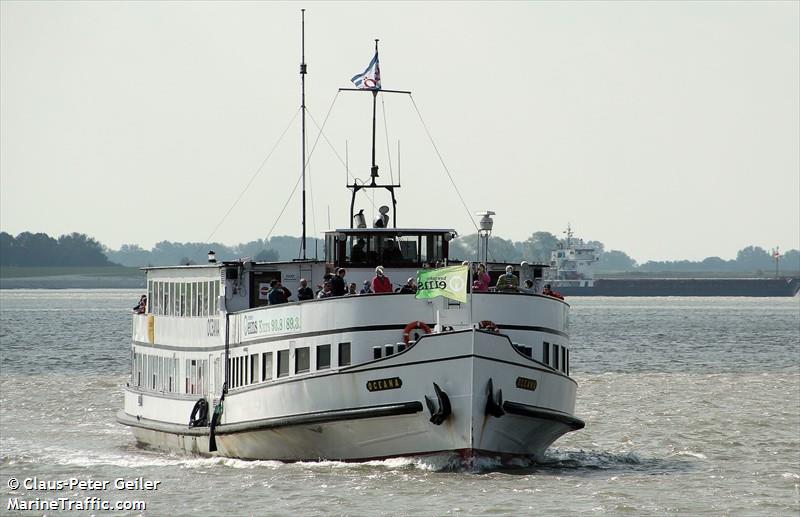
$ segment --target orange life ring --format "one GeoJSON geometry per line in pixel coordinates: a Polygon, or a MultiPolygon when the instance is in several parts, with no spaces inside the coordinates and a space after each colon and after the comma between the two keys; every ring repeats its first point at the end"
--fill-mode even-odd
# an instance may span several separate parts
{"type": "Polygon", "coordinates": [[[424,334],[429,334],[432,332],[429,326],[423,322],[419,321],[413,321],[406,325],[403,331],[403,340],[406,345],[410,342],[410,335],[412,331],[417,330],[421,330],[424,334]]]}
{"type": "Polygon", "coordinates": [[[499,332],[499,329],[495,323],[489,320],[482,320],[479,324],[479,329],[485,330],[493,332],[499,332]]]}

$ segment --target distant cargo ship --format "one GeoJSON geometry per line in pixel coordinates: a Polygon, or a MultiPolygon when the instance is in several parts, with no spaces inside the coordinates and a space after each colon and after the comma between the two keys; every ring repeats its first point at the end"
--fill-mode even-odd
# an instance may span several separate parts
{"type": "Polygon", "coordinates": [[[761,297],[794,297],[800,292],[800,277],[756,278],[630,278],[598,279],[594,277],[593,265],[599,260],[599,254],[595,248],[573,238],[572,228],[568,225],[565,238],[559,245],[558,249],[552,251],[549,270],[545,270],[545,282],[549,282],[554,289],[567,296],[738,296],[761,297]]]}
{"type": "Polygon", "coordinates": [[[785,277],[768,279],[762,278],[665,278],[593,279],[593,287],[580,287],[556,285],[555,289],[567,296],[734,296],[761,297],[794,297],[800,292],[800,277],[785,277]]]}

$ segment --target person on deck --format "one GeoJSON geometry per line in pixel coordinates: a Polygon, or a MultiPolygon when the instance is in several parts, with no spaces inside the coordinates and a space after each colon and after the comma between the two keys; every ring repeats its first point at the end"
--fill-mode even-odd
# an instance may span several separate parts
{"type": "Polygon", "coordinates": [[[368,278],[367,280],[364,280],[362,289],[361,289],[359,294],[363,295],[364,294],[372,294],[373,292],[371,288],[371,282],[368,278]]]}
{"type": "Polygon", "coordinates": [[[372,292],[377,294],[380,293],[392,293],[392,284],[388,277],[384,275],[384,268],[381,266],[377,266],[375,270],[376,275],[372,278],[371,284],[372,292]]]}
{"type": "Polygon", "coordinates": [[[286,303],[288,302],[286,291],[278,280],[272,280],[270,284],[270,289],[268,293],[268,301],[269,305],[274,305],[286,303]]]}
{"type": "Polygon", "coordinates": [[[509,264],[506,268],[506,273],[498,278],[496,286],[496,290],[499,292],[518,292],[519,281],[517,277],[513,274],[513,267],[509,264]]]}
{"type": "Polygon", "coordinates": [[[348,290],[345,296],[351,296],[356,295],[358,294],[357,290],[357,286],[356,283],[352,282],[348,284],[348,290]]]}
{"type": "Polygon", "coordinates": [[[321,289],[317,294],[317,298],[320,299],[325,298],[332,297],[331,282],[332,281],[326,280],[323,285],[321,289]]]}
{"type": "Polygon", "coordinates": [[[345,280],[346,270],[343,268],[339,268],[336,273],[336,274],[331,280],[331,290],[333,296],[344,296],[347,291],[347,284],[345,280]]]}
{"type": "Polygon", "coordinates": [[[142,295],[139,300],[138,304],[133,308],[133,312],[136,314],[145,314],[146,310],[147,302],[147,297],[146,295],[142,295]]]}
{"type": "Polygon", "coordinates": [[[414,277],[410,277],[404,285],[400,288],[400,294],[414,294],[417,292],[417,288],[416,281],[414,277]]]}
{"type": "Polygon", "coordinates": [[[300,281],[300,287],[297,292],[298,300],[300,301],[312,299],[315,297],[313,290],[307,285],[307,280],[303,278],[300,281]]]}
{"type": "Polygon", "coordinates": [[[486,266],[483,264],[479,264],[478,269],[475,275],[473,283],[473,288],[475,292],[488,292],[491,282],[491,278],[486,271],[486,266]]]}
{"type": "Polygon", "coordinates": [[[564,296],[560,293],[556,291],[552,291],[551,288],[550,284],[546,284],[542,292],[543,295],[550,296],[559,299],[563,300],[564,296]]]}

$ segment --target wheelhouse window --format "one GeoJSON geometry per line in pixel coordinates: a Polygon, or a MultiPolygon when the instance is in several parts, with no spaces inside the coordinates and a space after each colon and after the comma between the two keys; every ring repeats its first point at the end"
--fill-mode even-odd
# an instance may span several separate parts
{"type": "Polygon", "coordinates": [[[421,262],[424,264],[433,264],[444,259],[443,240],[442,235],[426,235],[421,238],[421,262]]]}
{"type": "Polygon", "coordinates": [[[545,364],[549,365],[550,363],[550,343],[548,342],[543,342],[542,351],[542,362],[545,364]]]}
{"type": "Polygon", "coordinates": [[[433,233],[411,232],[398,229],[382,230],[359,231],[352,233],[345,231],[339,233],[331,232],[326,235],[326,257],[328,262],[333,262],[337,265],[355,267],[374,267],[378,265],[389,267],[421,267],[425,264],[433,265],[447,257],[447,247],[444,233],[433,233]]]}

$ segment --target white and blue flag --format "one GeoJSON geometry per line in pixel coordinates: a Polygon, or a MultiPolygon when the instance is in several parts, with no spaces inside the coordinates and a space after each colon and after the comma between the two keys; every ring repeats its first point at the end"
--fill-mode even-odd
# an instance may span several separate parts
{"type": "Polygon", "coordinates": [[[377,50],[375,55],[363,73],[353,76],[351,80],[358,89],[381,89],[379,63],[377,50]]]}

